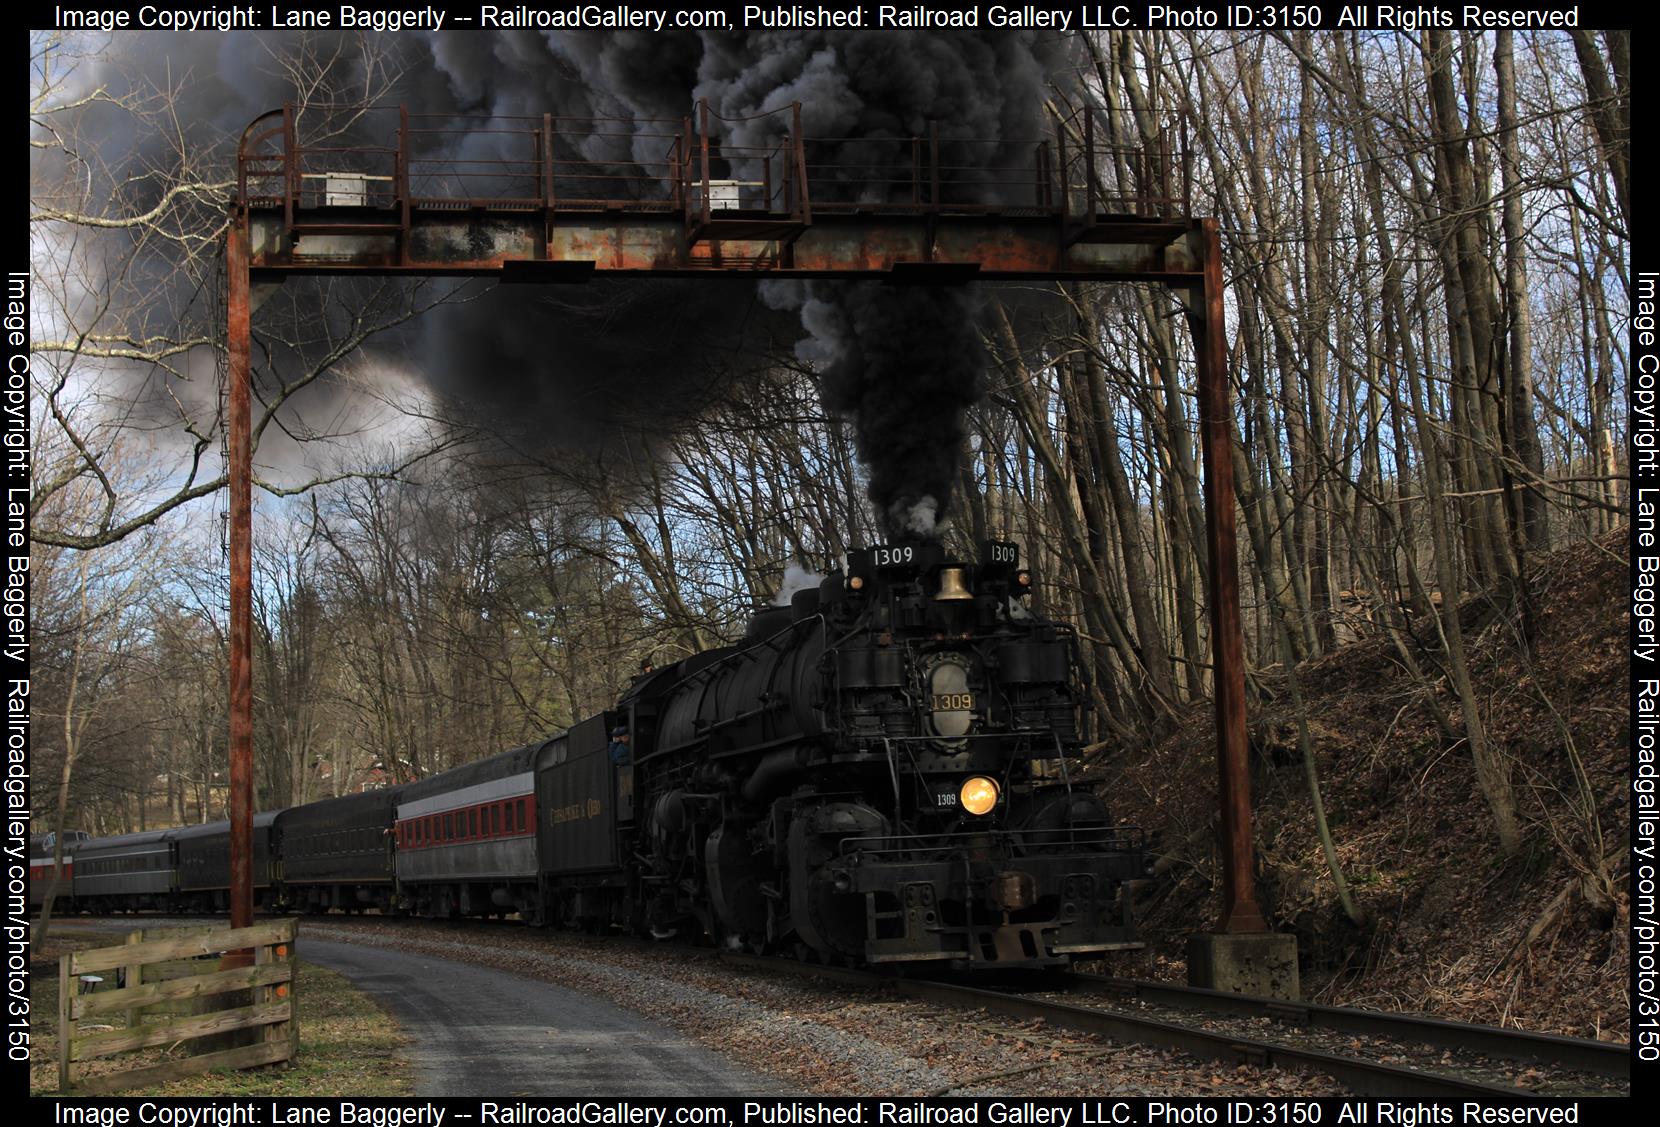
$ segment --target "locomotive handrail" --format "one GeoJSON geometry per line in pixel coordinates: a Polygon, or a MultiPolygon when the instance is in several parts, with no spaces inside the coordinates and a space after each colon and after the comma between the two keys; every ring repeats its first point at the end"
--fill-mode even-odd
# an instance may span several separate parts
{"type": "Polygon", "coordinates": [[[825,617],[820,613],[790,623],[789,625],[763,638],[733,644],[729,653],[720,656],[683,678],[683,683],[711,678],[716,670],[736,661],[754,649],[763,648],[776,649],[772,643],[784,635],[793,632],[802,625],[816,620],[823,626],[825,617]]]}
{"type": "Polygon", "coordinates": [[[1037,846],[1070,844],[1085,847],[1096,847],[1117,852],[1135,852],[1145,847],[1145,832],[1138,827],[1110,827],[1080,831],[1076,828],[1028,830],[994,829],[956,831],[938,834],[887,835],[842,838],[840,848],[843,857],[858,855],[877,857],[889,854],[953,851],[975,845],[984,845],[989,838],[992,844],[1005,847],[1014,845],[1037,846]]]}
{"type": "Polygon", "coordinates": [[[897,763],[893,750],[894,739],[884,736],[882,742],[885,759],[889,767],[893,790],[893,796],[896,821],[902,822],[901,814],[903,806],[897,767],[897,763]]]}
{"type": "Polygon", "coordinates": [[[1060,764],[1062,783],[1067,795],[1071,794],[1072,788],[1067,765],[1067,758],[1061,745],[1058,733],[1050,732],[1055,744],[1058,760],[1060,764]]]}
{"type": "MultiPolygon", "coordinates": [[[[799,742],[799,737],[795,735],[786,735],[771,740],[716,752],[711,755],[711,759],[719,759],[744,756],[752,753],[771,750],[783,746],[799,742]]],[[[654,761],[661,757],[684,751],[707,741],[700,735],[690,741],[665,748],[659,748],[639,758],[636,763],[645,763],[654,761]]]]}
{"type": "MultiPolygon", "coordinates": [[[[957,736],[949,737],[950,742],[962,742],[974,740],[1007,740],[1012,738],[1030,742],[1039,737],[1047,735],[1052,737],[1059,746],[1059,735],[1042,729],[1018,728],[1014,729],[968,733],[957,736]]],[[[898,743],[937,742],[946,738],[936,735],[921,734],[923,735],[886,735],[881,738],[898,743]]],[[[1064,749],[1060,757],[1065,758],[1064,749]]]]}
{"type": "Polygon", "coordinates": [[[1138,842],[1145,838],[1146,832],[1139,826],[1103,826],[1088,828],[1021,829],[991,828],[954,830],[931,834],[887,835],[843,838],[843,843],[852,844],[867,842],[910,842],[948,845],[986,838],[1014,838],[1043,840],[1047,834],[1057,837],[1070,833],[1087,842],[1127,841],[1138,842]]]}

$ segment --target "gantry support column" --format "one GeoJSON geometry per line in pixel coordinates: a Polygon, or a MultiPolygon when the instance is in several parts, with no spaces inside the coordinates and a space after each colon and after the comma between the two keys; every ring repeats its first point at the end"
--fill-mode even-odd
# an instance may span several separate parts
{"type": "Polygon", "coordinates": [[[1189,318],[1195,345],[1209,571],[1208,595],[1213,661],[1213,688],[1217,730],[1222,853],[1223,902],[1217,932],[1267,931],[1256,901],[1244,687],[1244,657],[1239,597],[1234,485],[1220,237],[1216,218],[1202,219],[1203,283],[1190,291],[1189,318]]]}
{"type": "Polygon", "coordinates": [[[1192,935],[1188,945],[1188,979],[1193,985],[1257,995],[1297,998],[1300,992],[1296,936],[1269,933],[1256,897],[1244,683],[1244,656],[1239,594],[1230,396],[1228,378],[1221,249],[1218,220],[1201,220],[1202,284],[1190,287],[1189,320],[1195,344],[1209,570],[1208,596],[1212,643],[1222,864],[1222,906],[1214,932],[1192,935]]]}
{"type": "Polygon", "coordinates": [[[226,243],[227,369],[227,434],[229,534],[229,741],[230,779],[230,911],[232,928],[248,927],[253,923],[252,818],[251,521],[252,513],[250,348],[251,284],[246,213],[239,202],[232,205],[226,243]]]}

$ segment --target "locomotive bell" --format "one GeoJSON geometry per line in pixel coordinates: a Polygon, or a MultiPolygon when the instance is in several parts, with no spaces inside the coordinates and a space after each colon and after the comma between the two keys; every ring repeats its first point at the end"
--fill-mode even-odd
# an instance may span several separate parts
{"type": "Polygon", "coordinates": [[[940,587],[934,601],[956,601],[971,600],[973,596],[964,583],[963,568],[950,567],[940,570],[940,587]]]}

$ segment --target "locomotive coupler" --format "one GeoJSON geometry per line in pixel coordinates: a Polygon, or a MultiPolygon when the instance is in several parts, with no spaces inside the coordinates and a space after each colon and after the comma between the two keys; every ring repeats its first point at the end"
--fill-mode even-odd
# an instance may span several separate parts
{"type": "Polygon", "coordinates": [[[1037,901],[1036,883],[1031,874],[1022,870],[1011,870],[998,873],[991,883],[988,897],[994,906],[1005,913],[1018,911],[1032,907],[1037,901]]]}

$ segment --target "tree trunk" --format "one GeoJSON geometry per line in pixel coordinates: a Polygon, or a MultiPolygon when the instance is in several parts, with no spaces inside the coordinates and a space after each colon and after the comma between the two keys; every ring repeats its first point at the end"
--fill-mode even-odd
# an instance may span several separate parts
{"type": "Polygon", "coordinates": [[[1532,345],[1522,207],[1522,182],[1515,99],[1515,75],[1510,30],[1496,31],[1495,61],[1504,189],[1503,223],[1506,249],[1506,286],[1509,305],[1509,366],[1506,393],[1511,443],[1533,480],[1525,483],[1522,492],[1522,513],[1519,522],[1527,548],[1536,552],[1545,550],[1548,540],[1546,504],[1536,480],[1543,477],[1543,462],[1533,410],[1532,345]]]}
{"type": "Polygon", "coordinates": [[[1572,30],[1570,34],[1586,85],[1590,113],[1626,229],[1630,231],[1632,220],[1629,197],[1630,147],[1629,36],[1627,31],[1606,32],[1615,64],[1615,76],[1618,86],[1612,86],[1593,32],[1588,30],[1572,30]]]}

